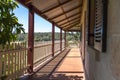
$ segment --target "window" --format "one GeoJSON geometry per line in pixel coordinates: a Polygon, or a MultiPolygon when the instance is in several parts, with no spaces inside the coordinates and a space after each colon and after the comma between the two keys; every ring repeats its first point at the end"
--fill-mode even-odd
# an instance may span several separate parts
{"type": "Polygon", "coordinates": [[[107,24],[107,1],[105,0],[92,0],[94,1],[90,1],[89,4],[89,20],[88,35],[89,33],[88,37],[89,35],[88,41],[88,45],[91,45],[92,46],[97,50],[101,52],[105,52],[106,50],[106,32],[107,28],[106,30],[107,24]]]}

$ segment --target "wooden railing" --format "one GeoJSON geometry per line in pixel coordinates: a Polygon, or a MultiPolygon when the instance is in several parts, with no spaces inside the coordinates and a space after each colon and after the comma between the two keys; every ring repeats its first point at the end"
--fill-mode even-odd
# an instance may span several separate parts
{"type": "Polygon", "coordinates": [[[38,66],[40,64],[46,60],[47,58],[48,60],[48,56],[49,58],[52,54],[52,44],[43,44],[39,46],[35,46],[34,49],[34,67],[38,66]]]}
{"type": "Polygon", "coordinates": [[[62,41],[62,49],[66,48],[65,47],[65,43],[66,42],[62,41]]]}
{"type": "Polygon", "coordinates": [[[28,71],[26,71],[27,69],[27,54],[26,43],[24,42],[20,43],[12,43],[8,46],[9,45],[4,46],[4,47],[3,49],[1,45],[0,52],[0,80],[9,80],[13,79],[14,80],[28,71]]]}
{"type": "MultiPolygon", "coordinates": [[[[24,42],[20,42],[22,43],[11,43],[10,46],[7,46],[7,44],[4,48],[4,50],[1,46],[0,49],[0,80],[14,80],[21,76],[22,75],[26,73],[27,73],[27,63],[28,65],[27,60],[28,57],[27,54],[28,56],[27,52],[28,48],[27,50],[26,43],[24,42]]],[[[38,66],[42,63],[46,61],[50,58],[52,58],[52,44],[50,41],[49,43],[43,44],[38,45],[34,47],[34,68],[38,66]]],[[[55,41],[55,45],[54,49],[55,47],[54,52],[56,56],[60,51],[60,43],[58,40],[56,43],[55,41]]],[[[64,49],[64,42],[62,42],[62,49],[64,49]]]]}
{"type": "MultiPolygon", "coordinates": [[[[34,47],[34,68],[35,68],[41,64],[42,63],[46,61],[50,58],[52,57],[52,43],[48,43],[46,44],[42,44],[38,46],[38,45],[34,47]]],[[[55,42],[55,48],[54,51],[55,49],[54,53],[55,51],[55,56],[60,50],[60,42],[55,42]]]]}
{"type": "Polygon", "coordinates": [[[55,54],[60,51],[60,42],[56,42],[55,45],[54,50],[55,54]]]}

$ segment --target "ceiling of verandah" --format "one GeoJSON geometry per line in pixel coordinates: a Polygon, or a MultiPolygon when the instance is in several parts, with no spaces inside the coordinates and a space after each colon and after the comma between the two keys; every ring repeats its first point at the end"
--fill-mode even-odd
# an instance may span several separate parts
{"type": "Polygon", "coordinates": [[[80,29],[80,24],[81,16],[82,12],[83,0],[15,0],[27,7],[30,5],[32,5],[34,7],[34,11],[39,15],[50,22],[55,24],[58,27],[65,31],[79,31],[80,29]]]}

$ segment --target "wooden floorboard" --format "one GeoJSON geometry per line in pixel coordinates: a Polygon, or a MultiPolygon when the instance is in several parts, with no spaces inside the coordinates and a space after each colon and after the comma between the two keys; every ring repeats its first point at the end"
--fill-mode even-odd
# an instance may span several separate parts
{"type": "Polygon", "coordinates": [[[31,76],[27,76],[20,79],[21,80],[83,80],[84,78],[84,73],[82,64],[81,57],[80,53],[79,48],[72,48],[71,50],[67,49],[65,50],[56,57],[53,59],[47,64],[42,68],[40,69],[35,73],[33,73],[35,74],[31,76]]]}

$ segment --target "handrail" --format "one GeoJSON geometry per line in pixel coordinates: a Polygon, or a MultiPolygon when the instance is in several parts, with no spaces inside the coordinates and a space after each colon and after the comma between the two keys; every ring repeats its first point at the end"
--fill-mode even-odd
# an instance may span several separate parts
{"type": "MultiPolygon", "coordinates": [[[[43,44],[39,46],[35,46],[34,48],[38,48],[43,47],[50,45],[52,45],[52,43],[48,43],[50,44],[43,44]]],[[[61,44],[58,42],[54,43],[57,44],[61,44]]]]}
{"type": "Polygon", "coordinates": [[[36,46],[33,48],[38,48],[48,46],[53,44],[42,44],[44,45],[36,46]]]}
{"type": "MultiPolygon", "coordinates": [[[[43,62],[49,58],[52,57],[52,43],[47,43],[49,44],[41,44],[38,46],[39,45],[35,46],[34,47],[34,67],[39,66],[37,65],[41,64],[41,62],[43,62]]],[[[54,52],[55,53],[56,53],[60,51],[60,50],[59,46],[60,42],[55,42],[55,47],[56,45],[55,49],[56,48],[54,52]]],[[[55,54],[55,55],[56,55],[57,54],[55,54]]]]}
{"type": "Polygon", "coordinates": [[[0,51],[0,53],[5,53],[9,52],[10,53],[17,52],[23,50],[21,51],[28,50],[28,48],[21,48],[19,49],[12,49],[10,50],[0,51]]]}
{"type": "Polygon", "coordinates": [[[49,54],[48,56],[42,58],[34,63],[34,65],[46,58],[52,55],[53,54],[49,54]]]}

